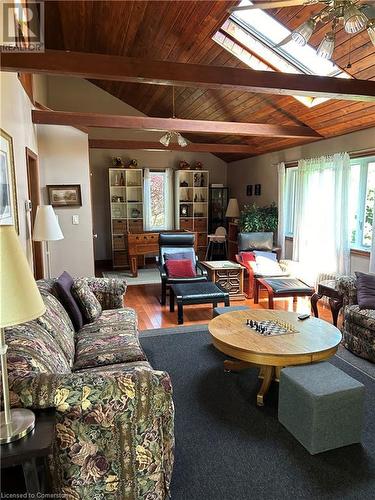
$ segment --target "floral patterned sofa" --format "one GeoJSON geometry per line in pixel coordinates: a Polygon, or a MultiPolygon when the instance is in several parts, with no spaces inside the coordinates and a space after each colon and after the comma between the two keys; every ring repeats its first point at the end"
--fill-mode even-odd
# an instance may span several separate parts
{"type": "Polygon", "coordinates": [[[344,317],[343,332],[343,343],[346,348],[358,356],[369,360],[375,363],[375,310],[365,309],[360,310],[357,301],[357,297],[356,278],[352,276],[343,276],[337,279],[338,289],[343,296],[344,317]]]}
{"type": "Polygon", "coordinates": [[[134,310],[122,306],[126,285],[120,280],[89,277],[86,281],[103,308],[101,316],[94,322],[85,325],[77,332],[55,292],[54,280],[42,280],[37,283],[46,306],[46,313],[36,320],[6,329],[5,333],[8,346],[8,368],[12,405],[38,409],[52,407],[56,409],[55,439],[50,464],[54,492],[61,494],[68,500],[88,499],[165,499],[168,495],[174,456],[174,414],[170,379],[167,373],[153,370],[141,348],[138,339],[136,314],[134,310]]]}

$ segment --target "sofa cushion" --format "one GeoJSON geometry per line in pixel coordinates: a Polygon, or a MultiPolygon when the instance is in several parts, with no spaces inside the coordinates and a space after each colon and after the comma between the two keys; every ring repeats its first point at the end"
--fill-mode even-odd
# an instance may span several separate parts
{"type": "Polygon", "coordinates": [[[356,272],[357,282],[356,284],[357,288],[357,294],[358,304],[361,309],[375,309],[375,274],[369,273],[356,272]]]}
{"type": "Polygon", "coordinates": [[[23,376],[27,376],[33,373],[51,373],[55,374],[60,373],[70,373],[70,367],[65,355],[55,340],[45,328],[44,328],[35,320],[5,329],[5,336],[8,347],[8,370],[9,378],[23,376]]]}
{"type": "Polygon", "coordinates": [[[352,305],[345,308],[345,321],[355,324],[369,330],[373,331],[375,336],[375,309],[360,309],[360,305],[352,305]]]}
{"type": "Polygon", "coordinates": [[[115,310],[104,311],[101,317],[98,321],[84,326],[77,334],[76,339],[76,359],[73,369],[75,371],[84,368],[112,365],[112,364],[139,361],[146,361],[147,359],[140,345],[138,338],[136,316],[134,312],[128,308],[115,310]]]}
{"type": "Polygon", "coordinates": [[[154,370],[148,361],[133,361],[135,362],[130,362],[114,364],[94,367],[78,370],[74,373],[95,373],[99,375],[101,374],[105,375],[126,372],[136,369],[143,369],[154,370]]]}
{"type": "Polygon", "coordinates": [[[94,294],[90,289],[88,285],[84,279],[78,279],[73,282],[72,291],[73,295],[77,302],[86,321],[90,323],[93,322],[99,318],[102,312],[102,308],[98,300],[94,294]]]}
{"type": "Polygon", "coordinates": [[[65,355],[66,359],[71,367],[73,365],[75,354],[75,331],[73,325],[69,316],[64,308],[57,298],[50,293],[43,291],[41,291],[42,298],[46,306],[46,312],[41,316],[35,320],[40,325],[47,331],[56,342],[65,355]]]}
{"type": "Polygon", "coordinates": [[[69,315],[73,323],[76,330],[79,330],[83,325],[83,317],[80,308],[72,294],[73,278],[65,271],[57,280],[55,284],[60,299],[62,303],[69,315]]]}

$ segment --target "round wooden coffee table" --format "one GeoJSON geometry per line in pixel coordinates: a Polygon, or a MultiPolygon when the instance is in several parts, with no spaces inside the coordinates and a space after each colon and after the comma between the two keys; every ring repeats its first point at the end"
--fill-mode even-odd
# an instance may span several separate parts
{"type": "Polygon", "coordinates": [[[257,404],[263,407],[265,394],[266,394],[273,379],[278,382],[281,368],[291,365],[305,364],[329,359],[335,354],[342,337],[340,331],[333,325],[317,318],[311,317],[303,321],[299,320],[297,313],[278,310],[260,310],[239,311],[223,314],[211,320],[208,326],[215,347],[235,360],[224,360],[224,369],[230,371],[238,371],[254,365],[260,367],[259,377],[264,379],[257,395],[257,404]],[[276,320],[283,321],[292,325],[297,332],[270,336],[261,335],[246,325],[247,318],[255,321],[276,320]]]}

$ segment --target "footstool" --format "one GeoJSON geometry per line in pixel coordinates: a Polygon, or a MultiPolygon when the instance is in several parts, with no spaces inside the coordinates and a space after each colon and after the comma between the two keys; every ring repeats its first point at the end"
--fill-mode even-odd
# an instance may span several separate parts
{"type": "Polygon", "coordinates": [[[355,443],[359,443],[361,439],[364,399],[364,388],[362,384],[328,362],[309,364],[285,368],[281,370],[279,389],[279,396],[278,419],[286,428],[311,454],[315,454],[355,443]]]}
{"type": "Polygon", "coordinates": [[[232,312],[246,310],[250,310],[250,307],[242,305],[238,305],[234,306],[220,307],[215,307],[213,310],[213,317],[216,317],[222,314],[229,313],[227,312],[232,312]]]}
{"type": "Polygon", "coordinates": [[[225,306],[229,306],[229,292],[222,287],[212,282],[197,282],[195,283],[186,283],[171,285],[170,290],[170,311],[174,313],[174,304],[176,298],[178,309],[178,324],[183,324],[183,306],[190,304],[204,304],[211,303],[215,309],[219,302],[224,302],[225,306]]]}
{"type": "Polygon", "coordinates": [[[300,296],[310,296],[314,294],[314,289],[299,279],[291,278],[257,278],[255,284],[254,302],[256,305],[259,301],[259,293],[262,288],[267,290],[268,296],[268,305],[269,309],[273,309],[274,305],[273,298],[288,297],[293,297],[295,301],[300,296]]]}

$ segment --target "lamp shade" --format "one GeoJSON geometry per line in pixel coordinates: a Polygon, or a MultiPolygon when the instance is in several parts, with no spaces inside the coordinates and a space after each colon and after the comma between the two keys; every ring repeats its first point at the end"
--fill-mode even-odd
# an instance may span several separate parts
{"type": "Polygon", "coordinates": [[[240,214],[238,202],[236,198],[231,198],[230,197],[225,216],[227,217],[234,218],[240,217],[239,216],[240,214]]]}
{"type": "Polygon", "coordinates": [[[37,207],[37,209],[34,226],[33,233],[33,240],[38,241],[51,241],[63,239],[64,237],[58,222],[57,217],[51,205],[42,205],[37,207]]]}
{"type": "Polygon", "coordinates": [[[32,320],[42,315],[45,311],[45,306],[20,243],[17,235],[13,226],[5,225],[0,225],[0,283],[1,287],[0,306],[0,328],[18,324],[32,320]]]}

